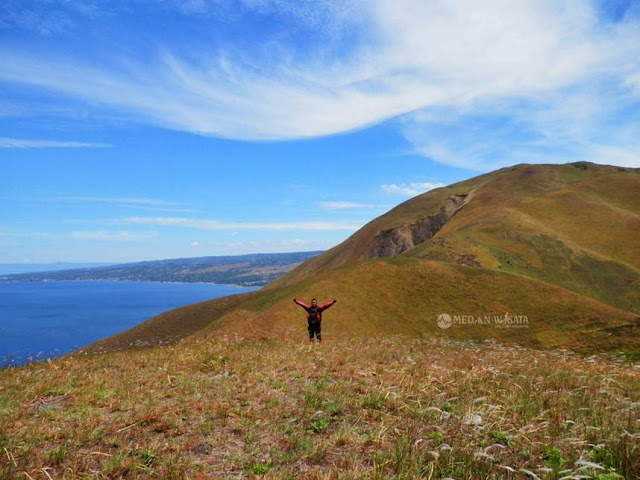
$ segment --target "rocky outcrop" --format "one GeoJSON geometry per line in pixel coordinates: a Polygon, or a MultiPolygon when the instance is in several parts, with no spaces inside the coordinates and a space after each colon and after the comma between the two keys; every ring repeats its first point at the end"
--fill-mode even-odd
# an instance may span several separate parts
{"type": "Polygon", "coordinates": [[[437,215],[425,217],[410,225],[397,227],[381,231],[373,240],[362,255],[361,259],[388,257],[394,257],[433,237],[453,216],[459,210],[469,201],[469,195],[456,195],[447,199],[437,215]]]}

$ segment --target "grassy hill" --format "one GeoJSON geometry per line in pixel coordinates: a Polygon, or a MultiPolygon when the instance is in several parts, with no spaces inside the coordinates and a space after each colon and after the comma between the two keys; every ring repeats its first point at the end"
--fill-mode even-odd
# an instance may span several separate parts
{"type": "Polygon", "coordinates": [[[434,190],[411,199],[371,222],[340,245],[300,266],[271,284],[275,286],[291,284],[322,271],[366,258],[384,257],[389,251],[404,256],[440,260],[445,262],[519,274],[548,282],[629,311],[640,313],[640,241],[640,169],[631,169],[581,162],[567,165],[517,165],[434,190]],[[453,198],[460,203],[450,211],[450,216],[437,230],[423,220],[439,216],[453,198]],[[399,244],[410,228],[420,243],[402,245],[406,250],[390,248],[399,244]]]}
{"type": "Polygon", "coordinates": [[[523,276],[420,259],[400,258],[360,262],[324,272],[293,285],[269,289],[193,305],[165,313],[132,329],[88,347],[83,351],[91,352],[166,343],[187,337],[199,331],[198,337],[238,333],[259,338],[277,338],[287,334],[304,334],[304,312],[292,303],[292,298],[340,298],[338,304],[324,314],[324,328],[327,335],[375,337],[403,334],[415,337],[431,336],[467,340],[492,338],[537,348],[567,348],[586,353],[600,351],[621,350],[631,353],[640,351],[638,316],[556,286],[523,276]],[[455,324],[445,330],[437,326],[436,319],[441,313],[478,317],[491,316],[490,324],[455,324]],[[492,320],[506,313],[527,317],[527,323],[520,325],[500,325],[492,320]]]}
{"type": "Polygon", "coordinates": [[[291,304],[291,298],[339,299],[335,315],[328,311],[326,327],[346,335],[382,336],[392,334],[509,341],[536,348],[570,348],[584,353],[617,350],[635,356],[640,353],[640,241],[640,170],[581,163],[562,165],[517,165],[419,195],[375,219],[338,246],[307,261],[259,291],[243,296],[209,302],[163,314],[132,330],[89,347],[85,351],[104,351],[132,346],[165,343],[185,338],[204,328],[213,335],[230,331],[260,331],[264,337],[276,337],[290,329],[301,329],[302,314],[291,304]],[[527,325],[498,325],[499,316],[527,317],[527,325]],[[445,330],[438,327],[435,319],[444,312],[453,318],[454,326],[445,330]],[[487,324],[463,324],[471,317],[491,320],[487,324]]]}
{"type": "Polygon", "coordinates": [[[640,479],[640,363],[639,307],[639,171],[581,163],[566,165],[518,165],[415,197],[368,224],[344,243],[308,261],[259,291],[205,302],[164,313],[128,331],[55,361],[0,370],[0,478],[114,478],[493,479],[640,479]],[[293,298],[339,301],[323,315],[324,344],[309,348],[303,312],[291,302],[293,298]]]}

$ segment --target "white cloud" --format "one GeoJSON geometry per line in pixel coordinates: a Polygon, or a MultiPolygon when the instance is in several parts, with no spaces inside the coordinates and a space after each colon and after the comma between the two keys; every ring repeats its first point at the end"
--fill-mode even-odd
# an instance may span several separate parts
{"type": "Polygon", "coordinates": [[[6,232],[0,232],[0,236],[4,237],[19,238],[29,238],[48,239],[53,238],[57,235],[51,232],[34,231],[28,232],[12,231],[6,232]]]}
{"type": "Polygon", "coordinates": [[[157,233],[153,232],[137,233],[131,233],[125,230],[116,231],[97,230],[93,231],[76,231],[72,232],[71,237],[75,239],[88,240],[124,241],[133,241],[148,240],[156,237],[157,233]]]}
{"type": "Polygon", "coordinates": [[[262,253],[271,252],[314,251],[321,250],[325,250],[337,245],[340,241],[292,238],[294,239],[274,240],[267,239],[258,241],[242,242],[215,242],[210,245],[215,248],[216,252],[223,252],[227,254],[262,253]]]}
{"type": "Polygon", "coordinates": [[[180,202],[168,201],[159,199],[135,197],[105,197],[83,196],[59,196],[52,199],[46,199],[46,201],[56,201],[76,203],[92,203],[113,205],[128,208],[134,208],[140,210],[180,213],[192,213],[198,211],[192,208],[186,208],[189,204],[180,202]]]}
{"type": "Polygon", "coordinates": [[[163,207],[153,207],[140,205],[130,204],[122,204],[122,206],[133,208],[140,210],[171,213],[194,213],[199,211],[197,209],[187,208],[163,207]]]}
{"type": "Polygon", "coordinates": [[[359,203],[354,202],[340,201],[320,201],[315,203],[323,209],[335,210],[354,209],[361,209],[380,208],[376,205],[359,203]]]}
{"type": "Polygon", "coordinates": [[[277,57],[242,60],[242,56],[204,55],[197,65],[167,54],[156,64],[106,71],[60,58],[44,58],[4,49],[0,77],[7,81],[33,84],[87,100],[126,109],[144,120],[168,127],[202,134],[247,139],[297,138],[338,133],[361,127],[426,106],[469,104],[479,99],[509,95],[521,96],[566,86],[602,71],[617,71],[630,53],[638,52],[631,42],[640,38],[632,29],[607,34],[598,24],[589,2],[567,1],[554,2],[493,0],[484,2],[465,0],[424,2],[416,0],[378,0],[351,13],[365,18],[374,38],[367,43],[354,46],[347,60],[328,60],[322,51],[305,63],[290,64],[290,58],[277,51],[277,57]],[[260,67],[260,74],[256,73],[256,62],[260,67]]]}
{"type": "Polygon", "coordinates": [[[637,143],[633,148],[629,148],[606,146],[596,146],[592,149],[591,154],[584,159],[587,160],[603,164],[611,164],[625,167],[640,168],[640,143],[637,143]]]}
{"type": "Polygon", "coordinates": [[[70,141],[46,140],[26,139],[21,139],[5,137],[0,137],[0,148],[102,148],[111,147],[111,144],[86,142],[70,141]]]}
{"type": "Polygon", "coordinates": [[[260,222],[223,222],[213,219],[206,219],[179,217],[125,217],[122,222],[130,224],[164,226],[188,228],[209,231],[231,231],[252,230],[275,231],[309,230],[314,231],[338,231],[343,230],[350,231],[354,231],[361,227],[362,224],[337,222],[276,222],[272,223],[260,222]]]}
{"type": "Polygon", "coordinates": [[[198,241],[195,241],[191,242],[190,246],[193,248],[197,248],[201,245],[200,244],[198,241]]]}
{"type": "Polygon", "coordinates": [[[586,87],[567,89],[546,95],[537,100],[504,102],[493,104],[486,102],[462,113],[454,108],[426,109],[407,115],[399,124],[400,129],[413,146],[414,152],[443,164],[480,171],[491,170],[516,163],[560,163],[587,159],[600,163],[609,163],[627,166],[638,166],[637,159],[640,148],[640,103],[634,112],[627,95],[611,94],[605,99],[586,87]]]}
{"type": "MultiPolygon", "coordinates": [[[[623,148],[617,139],[594,138],[589,122],[606,135],[633,119],[618,117],[618,125],[603,125],[596,116],[585,122],[578,116],[563,113],[566,89],[595,85],[583,98],[607,106],[613,92],[628,91],[627,105],[638,105],[640,94],[640,29],[635,15],[613,24],[599,18],[590,0],[433,0],[385,0],[345,2],[324,0],[318,9],[316,3],[279,0],[244,0],[242,8],[259,12],[282,12],[303,25],[331,25],[336,38],[353,33],[354,43],[324,41],[306,51],[302,62],[296,46],[275,40],[267,48],[241,52],[236,45],[217,46],[192,57],[195,61],[166,52],[159,56],[149,54],[150,62],[146,65],[125,59],[107,69],[108,62],[79,62],[64,56],[34,54],[25,50],[1,48],[0,81],[36,86],[84,101],[97,108],[120,110],[138,121],[199,134],[246,140],[304,138],[345,132],[407,114],[400,128],[417,152],[445,164],[485,170],[509,158],[514,163],[523,157],[541,161],[548,153],[542,146],[557,148],[556,132],[563,132],[575,146],[563,153],[573,157],[595,145],[623,148]],[[462,148],[456,140],[469,124],[463,123],[445,138],[434,138],[431,124],[412,112],[449,109],[463,119],[495,109],[519,122],[524,118],[514,105],[521,101],[551,115],[525,122],[523,130],[537,134],[536,142],[510,143],[501,151],[491,149],[491,137],[466,135],[471,143],[462,148]]],[[[168,3],[186,14],[202,15],[220,11],[222,3],[194,0],[168,3]]]]}
{"type": "Polygon", "coordinates": [[[134,205],[153,206],[171,206],[186,205],[183,203],[150,198],[132,197],[105,197],[83,196],[60,196],[59,200],[75,202],[105,203],[116,204],[134,205]]]}
{"type": "Polygon", "coordinates": [[[380,186],[382,190],[388,193],[409,196],[415,196],[433,189],[445,186],[443,183],[431,182],[412,182],[414,183],[394,184],[384,184],[380,186]]]}

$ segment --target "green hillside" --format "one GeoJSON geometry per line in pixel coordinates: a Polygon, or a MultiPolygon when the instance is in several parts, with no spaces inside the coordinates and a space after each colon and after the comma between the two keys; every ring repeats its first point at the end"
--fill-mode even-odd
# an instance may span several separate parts
{"type": "Polygon", "coordinates": [[[90,346],[85,351],[98,351],[175,342],[203,329],[210,334],[259,332],[263,337],[279,337],[288,332],[301,332],[303,316],[291,302],[292,297],[340,300],[334,311],[328,312],[325,327],[337,336],[406,334],[413,337],[438,336],[460,339],[493,339],[513,342],[536,348],[568,348],[583,352],[620,350],[632,355],[639,355],[640,311],[640,170],[581,163],[562,165],[517,165],[419,195],[375,219],[338,246],[304,263],[256,293],[208,302],[165,313],[132,330],[90,346]],[[497,325],[497,316],[526,316],[527,325],[497,325]],[[450,328],[440,329],[435,319],[443,312],[460,321],[450,328]],[[490,324],[462,324],[470,318],[488,318],[490,324]]]}
{"type": "Polygon", "coordinates": [[[515,273],[538,279],[582,294],[619,308],[640,314],[640,169],[629,169],[581,162],[567,165],[517,165],[425,193],[402,204],[368,224],[342,244],[302,265],[274,282],[270,286],[291,284],[325,269],[367,258],[384,257],[384,244],[397,244],[403,232],[413,227],[419,230],[425,219],[437,217],[451,199],[461,198],[461,204],[444,224],[429,237],[398,255],[439,260],[449,263],[515,273]],[[393,232],[401,232],[394,238],[393,232]]]}
{"type": "Polygon", "coordinates": [[[631,353],[640,351],[639,318],[636,314],[622,310],[550,284],[518,275],[421,259],[400,257],[395,259],[369,260],[327,271],[295,284],[202,303],[167,312],[133,329],[84,349],[89,352],[170,343],[198,332],[196,338],[232,335],[253,338],[305,337],[304,312],[292,303],[292,298],[340,299],[337,305],[324,314],[325,335],[346,339],[352,337],[383,337],[400,334],[416,337],[431,336],[464,340],[487,339],[516,342],[534,348],[568,348],[585,353],[596,351],[622,350],[631,353]],[[460,316],[491,317],[488,324],[457,324],[445,330],[438,327],[436,320],[441,313],[460,316]],[[494,317],[506,314],[527,317],[527,323],[520,325],[500,325],[493,321],[494,317]]]}

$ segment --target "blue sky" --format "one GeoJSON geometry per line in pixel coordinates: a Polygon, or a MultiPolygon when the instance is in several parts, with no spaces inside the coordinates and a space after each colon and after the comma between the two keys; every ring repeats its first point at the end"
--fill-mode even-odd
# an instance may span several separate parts
{"type": "Polygon", "coordinates": [[[382,0],[162,0],[96,1],[4,0],[0,10],[0,262],[120,262],[173,257],[325,249],[339,243],[364,224],[395,205],[423,191],[515,163],[558,163],[581,160],[640,167],[640,1],[382,0]]]}

